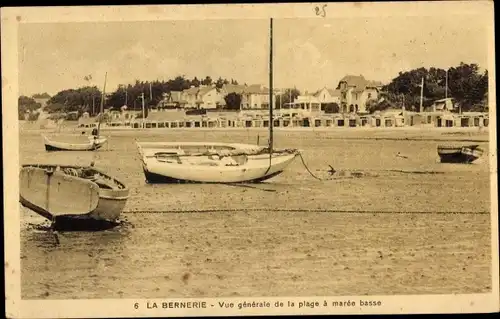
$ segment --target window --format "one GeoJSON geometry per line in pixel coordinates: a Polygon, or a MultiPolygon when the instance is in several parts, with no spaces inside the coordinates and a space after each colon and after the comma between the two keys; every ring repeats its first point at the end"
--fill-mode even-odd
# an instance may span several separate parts
{"type": "Polygon", "coordinates": [[[368,92],[367,97],[369,100],[372,96],[372,94],[370,93],[369,94],[368,92]]]}

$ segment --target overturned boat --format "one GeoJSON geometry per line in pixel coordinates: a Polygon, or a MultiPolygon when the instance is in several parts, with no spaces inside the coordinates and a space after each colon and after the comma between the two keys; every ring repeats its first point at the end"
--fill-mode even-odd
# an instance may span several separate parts
{"type": "Polygon", "coordinates": [[[437,150],[441,163],[471,163],[483,155],[483,150],[479,148],[479,145],[438,145],[437,150]]]}
{"type": "Polygon", "coordinates": [[[50,165],[40,164],[28,164],[21,167],[20,174],[20,204],[35,212],[51,221],[55,229],[77,230],[88,230],[112,228],[118,224],[118,220],[129,196],[129,190],[123,183],[91,166],[50,165]]]}
{"type": "Polygon", "coordinates": [[[74,141],[64,141],[52,139],[42,134],[46,151],[92,151],[100,149],[107,142],[107,138],[100,136],[86,136],[87,141],[77,141],[77,138],[75,136],[74,141]]]}
{"type": "Polygon", "coordinates": [[[278,175],[300,154],[298,150],[292,149],[275,150],[270,152],[269,148],[248,144],[224,143],[183,142],[149,143],[136,142],[137,147],[142,161],[143,172],[148,183],[254,183],[266,180],[278,175]]]}

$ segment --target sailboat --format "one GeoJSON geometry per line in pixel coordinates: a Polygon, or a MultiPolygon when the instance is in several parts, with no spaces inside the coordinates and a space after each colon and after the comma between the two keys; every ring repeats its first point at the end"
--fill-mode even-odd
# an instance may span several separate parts
{"type": "MultiPolygon", "coordinates": [[[[105,94],[107,76],[106,72],[105,77],[103,91],[101,101],[99,119],[98,124],[97,131],[96,135],[88,136],[83,137],[85,141],[77,141],[75,136],[69,141],[60,139],[58,140],[50,138],[45,135],[42,136],[46,151],[94,151],[99,149],[107,142],[107,138],[100,136],[100,127],[103,115],[104,98],[105,94]]],[[[80,136],[77,138],[81,138],[80,136]]]]}
{"type": "Polygon", "coordinates": [[[270,22],[270,36],[269,111],[269,145],[265,147],[248,144],[201,142],[136,142],[137,149],[141,157],[143,172],[148,183],[252,183],[261,182],[281,174],[285,169],[300,153],[297,149],[273,149],[273,142],[273,42],[273,18],[270,22]]]}

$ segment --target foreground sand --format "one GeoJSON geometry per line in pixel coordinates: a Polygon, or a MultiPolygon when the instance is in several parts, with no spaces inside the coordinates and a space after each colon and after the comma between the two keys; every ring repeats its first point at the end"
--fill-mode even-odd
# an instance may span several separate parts
{"type": "Polygon", "coordinates": [[[123,215],[126,223],[118,229],[99,233],[63,233],[60,247],[55,248],[50,234],[32,228],[44,221],[30,212],[23,211],[22,240],[22,298],[94,298],[256,296],[282,296],[441,293],[469,293],[490,291],[491,276],[489,167],[486,154],[483,160],[471,165],[439,164],[435,145],[445,142],[471,141],[488,150],[488,133],[475,130],[406,130],[284,130],[276,132],[275,142],[278,147],[302,148],[305,161],[315,175],[328,179],[327,169],[330,164],[339,172],[327,181],[318,181],[311,177],[298,159],[281,175],[265,183],[249,187],[218,185],[147,185],[144,179],[133,140],[206,140],[255,143],[258,135],[262,144],[267,137],[265,130],[155,130],[139,132],[122,131],[106,132],[110,137],[109,149],[97,152],[45,153],[38,131],[21,132],[20,147],[21,163],[33,162],[87,164],[94,160],[97,166],[118,177],[131,188],[131,195],[123,215]],[[354,171],[362,174],[356,178],[345,176],[354,171]],[[398,152],[408,158],[395,156],[398,152]]]}

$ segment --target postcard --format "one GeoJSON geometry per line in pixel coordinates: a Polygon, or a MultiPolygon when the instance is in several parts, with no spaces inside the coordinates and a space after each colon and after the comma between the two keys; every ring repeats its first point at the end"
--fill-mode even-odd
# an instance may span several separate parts
{"type": "Polygon", "coordinates": [[[2,8],[2,100],[6,316],[12,318],[152,317],[341,314],[481,313],[499,311],[497,165],[494,24],[493,1],[440,1],[432,2],[389,2],[98,6],[2,8]]]}

